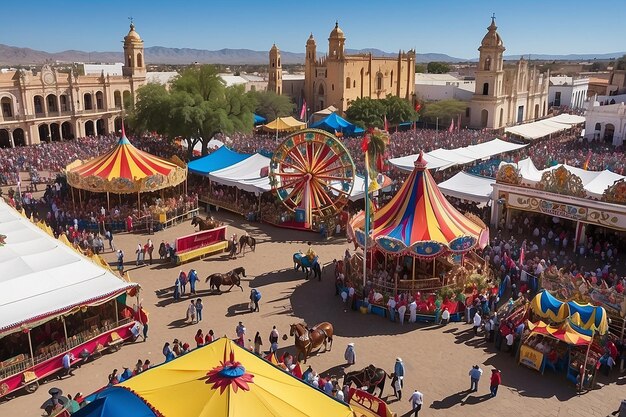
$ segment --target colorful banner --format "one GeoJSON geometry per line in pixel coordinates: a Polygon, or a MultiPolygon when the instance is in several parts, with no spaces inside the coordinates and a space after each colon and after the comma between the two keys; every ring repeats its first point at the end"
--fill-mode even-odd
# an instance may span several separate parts
{"type": "Polygon", "coordinates": [[[214,229],[202,231],[189,235],[177,238],[175,244],[176,250],[178,253],[200,248],[215,243],[226,240],[226,226],[222,226],[214,229]]]}
{"type": "Polygon", "coordinates": [[[536,350],[526,345],[522,345],[520,348],[520,354],[519,363],[537,371],[541,371],[541,367],[544,356],[542,352],[536,350]]]}

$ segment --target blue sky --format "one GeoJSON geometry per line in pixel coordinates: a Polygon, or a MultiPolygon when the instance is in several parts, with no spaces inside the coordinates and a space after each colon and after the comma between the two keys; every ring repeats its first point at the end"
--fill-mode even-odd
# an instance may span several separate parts
{"type": "Polygon", "coordinates": [[[461,58],[477,57],[477,48],[494,12],[508,54],[529,54],[606,53],[626,50],[626,2],[619,0],[506,1],[502,0],[425,0],[389,1],[365,0],[305,1],[264,0],[217,1],[111,0],[104,2],[84,0],[32,0],[4,2],[1,7],[0,43],[52,52],[70,49],[89,51],[115,51],[121,49],[121,41],[128,29],[128,17],[133,16],[138,31],[148,46],[184,47],[203,49],[242,48],[267,51],[274,42],[284,51],[303,52],[307,37],[312,31],[318,42],[318,51],[327,50],[327,37],[337,19],[347,38],[346,47],[356,49],[370,47],[392,52],[402,49],[415,48],[419,53],[438,52],[461,58]]]}

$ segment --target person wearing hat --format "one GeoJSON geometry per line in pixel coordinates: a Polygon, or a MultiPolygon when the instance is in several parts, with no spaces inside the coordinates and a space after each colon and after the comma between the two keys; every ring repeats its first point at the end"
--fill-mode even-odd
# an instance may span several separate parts
{"type": "Polygon", "coordinates": [[[198,275],[196,270],[192,268],[187,275],[189,284],[190,284],[190,293],[194,295],[196,294],[196,290],[195,288],[196,284],[199,280],[198,275]]]}
{"type": "Polygon", "coordinates": [[[492,373],[490,382],[490,386],[491,396],[492,398],[496,396],[498,389],[498,388],[501,383],[501,371],[495,368],[493,370],[492,368],[492,373]]]}
{"type": "Polygon", "coordinates": [[[470,387],[470,391],[474,392],[478,391],[478,386],[480,378],[481,377],[483,372],[481,368],[477,365],[474,365],[470,371],[469,372],[470,380],[471,384],[470,387]]]}
{"type": "Polygon", "coordinates": [[[350,342],[347,346],[345,353],[344,352],[344,357],[347,362],[347,366],[351,366],[351,365],[355,364],[356,356],[356,354],[354,348],[354,343],[350,342]]]}
{"type": "Polygon", "coordinates": [[[405,374],[405,369],[404,364],[401,358],[397,357],[395,362],[394,369],[394,374],[397,379],[397,383],[395,386],[392,381],[392,386],[394,390],[396,396],[400,401],[402,396],[403,381],[405,374]]]}

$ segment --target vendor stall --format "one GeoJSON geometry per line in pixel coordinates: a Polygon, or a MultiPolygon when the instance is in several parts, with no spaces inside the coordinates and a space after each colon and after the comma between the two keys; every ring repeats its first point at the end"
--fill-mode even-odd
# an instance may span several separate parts
{"type": "Polygon", "coordinates": [[[29,393],[37,389],[39,380],[62,370],[62,357],[67,353],[73,353],[76,363],[106,349],[117,349],[123,341],[132,337],[134,311],[126,306],[126,295],[136,295],[140,285],[123,279],[102,265],[98,257],[87,258],[62,241],[56,239],[9,206],[0,198],[0,234],[6,236],[6,244],[0,248],[0,268],[3,277],[0,281],[0,291],[3,295],[3,301],[0,305],[0,397],[25,387],[29,393]]]}

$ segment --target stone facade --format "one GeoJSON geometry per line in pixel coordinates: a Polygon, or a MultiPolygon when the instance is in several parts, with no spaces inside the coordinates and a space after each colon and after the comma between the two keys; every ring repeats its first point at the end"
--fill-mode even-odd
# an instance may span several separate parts
{"type": "Polygon", "coordinates": [[[466,113],[464,120],[470,127],[496,129],[538,119],[547,115],[548,105],[549,74],[541,74],[535,67],[531,68],[527,60],[521,58],[513,68],[504,68],[503,61],[503,54],[506,49],[499,34],[493,17],[487,33],[481,42],[478,68],[475,75],[476,79],[475,92],[466,113]]]}
{"type": "Polygon", "coordinates": [[[99,134],[107,134],[121,129],[124,102],[134,97],[137,89],[146,83],[146,74],[143,41],[135,30],[134,24],[130,24],[130,30],[124,39],[124,62],[121,76],[103,75],[80,75],[73,68],[69,73],[61,72],[49,65],[44,65],[40,71],[17,70],[0,73],[0,147],[21,146],[99,134]]]}
{"type": "MultiPolygon", "coordinates": [[[[337,22],[328,39],[329,51],[325,57],[317,58],[317,46],[312,33],[306,43],[305,72],[303,90],[299,93],[306,101],[309,114],[333,105],[341,112],[345,112],[353,100],[364,97],[379,99],[385,98],[389,94],[409,100],[414,100],[415,76],[415,51],[399,52],[397,58],[375,57],[371,54],[346,55],[345,50],[346,37],[337,22]]],[[[273,91],[284,93],[282,82],[282,70],[280,66],[280,52],[274,46],[270,52],[269,81],[273,88],[267,87],[273,91]],[[272,84],[272,79],[278,80],[277,84],[272,84]]],[[[288,95],[297,96],[296,90],[288,95]]]]}

